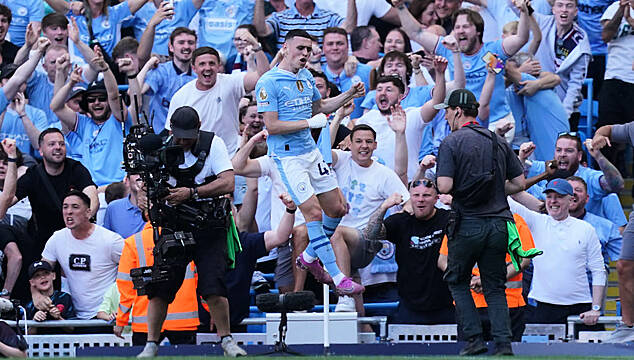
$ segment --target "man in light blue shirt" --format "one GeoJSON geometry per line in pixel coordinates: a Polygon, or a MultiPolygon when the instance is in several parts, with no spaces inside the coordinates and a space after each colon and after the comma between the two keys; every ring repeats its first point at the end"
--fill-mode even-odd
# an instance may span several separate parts
{"type": "MultiPolygon", "coordinates": [[[[360,82],[364,84],[366,91],[369,91],[369,77],[372,67],[362,63],[358,63],[356,71],[353,75],[349,77],[344,70],[344,66],[348,58],[348,43],[346,31],[342,28],[335,27],[331,27],[324,30],[323,51],[326,59],[326,63],[322,65],[322,69],[330,82],[336,85],[338,89],[342,92],[349,90],[352,86],[360,82]]],[[[364,114],[361,105],[363,98],[358,98],[354,100],[355,108],[350,116],[353,119],[359,118],[364,114]]]]}
{"type": "Polygon", "coordinates": [[[104,218],[104,222],[103,226],[107,229],[117,233],[123,238],[127,238],[141,231],[146,223],[138,206],[138,201],[137,194],[143,183],[140,175],[132,174],[127,174],[124,181],[130,192],[128,196],[121,199],[114,200],[108,204],[104,218]]]}
{"type": "Polygon", "coordinates": [[[41,0],[21,0],[17,1],[1,0],[0,3],[6,5],[11,10],[12,18],[8,32],[10,41],[14,44],[21,47],[25,41],[25,36],[28,24],[32,22],[34,26],[39,26],[40,23],[44,14],[43,4],[41,0]]]}
{"type": "Polygon", "coordinates": [[[267,139],[268,153],[277,165],[284,185],[306,219],[309,241],[308,247],[297,259],[297,266],[311,272],[319,282],[334,283],[339,295],[350,295],[362,293],[364,288],[344,275],[337,266],[335,257],[329,238],[334,232],[346,210],[345,202],[337,185],[335,175],[323,159],[311,135],[311,129],[320,129],[327,125],[326,113],[332,113],[349,101],[365,95],[365,88],[362,83],[358,83],[345,92],[334,98],[322,99],[312,76],[305,66],[312,52],[312,37],[305,30],[290,30],[287,35],[285,42],[281,50],[286,54],[279,65],[262,76],[256,84],[256,95],[259,112],[263,113],[265,125],[269,135],[267,139]],[[328,272],[327,274],[316,259],[321,259],[328,272]]]}

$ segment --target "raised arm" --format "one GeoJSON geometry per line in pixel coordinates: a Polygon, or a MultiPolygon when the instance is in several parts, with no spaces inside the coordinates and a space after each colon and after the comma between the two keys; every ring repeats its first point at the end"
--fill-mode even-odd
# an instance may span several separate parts
{"type": "Polygon", "coordinates": [[[602,189],[609,193],[613,192],[617,193],[624,189],[624,180],[621,174],[617,168],[602,154],[600,150],[592,146],[592,139],[587,139],[585,143],[587,148],[591,155],[599,165],[600,169],[603,171],[603,175],[599,181],[602,189]]]}
{"type": "Polygon", "coordinates": [[[323,113],[328,114],[334,112],[339,108],[353,99],[365,96],[365,86],[363,82],[358,82],[348,90],[342,93],[335,97],[326,99],[321,99],[317,101],[313,102],[313,114],[323,113]]]}
{"type": "MultiPolygon", "coordinates": [[[[131,113],[133,117],[133,123],[137,124],[140,122],[139,115],[142,108],[142,97],[139,84],[136,78],[137,76],[138,69],[130,58],[121,58],[117,60],[120,71],[125,73],[128,78],[128,93],[130,97],[132,110],[131,113]]],[[[117,98],[117,102],[120,106],[121,103],[117,98]]],[[[117,109],[120,115],[121,109],[117,109]]],[[[117,95],[119,95],[118,90],[117,86],[117,95]]],[[[125,108],[123,112],[127,112],[125,108]]],[[[105,75],[104,80],[107,78],[105,75]]]]}
{"type": "Polygon", "coordinates": [[[350,34],[357,26],[357,13],[356,0],[347,0],[347,12],[346,17],[344,21],[341,25],[342,28],[346,30],[346,32],[350,34]]]}
{"type": "Polygon", "coordinates": [[[517,0],[516,3],[517,8],[520,10],[520,16],[518,28],[518,34],[510,36],[504,39],[502,44],[504,50],[508,56],[511,56],[518,52],[528,41],[529,37],[529,25],[527,4],[527,0],[517,0]]]}
{"type": "Polygon", "coordinates": [[[260,177],[262,173],[258,160],[249,158],[249,156],[257,143],[265,142],[268,134],[267,130],[263,130],[253,136],[241,147],[231,160],[234,171],[236,175],[240,175],[245,177],[254,178],[260,177]]]}
{"type": "Polygon", "coordinates": [[[339,128],[341,124],[342,120],[349,116],[354,110],[355,106],[353,102],[350,101],[336,111],[334,116],[330,124],[329,128],[331,144],[331,147],[335,145],[336,138],[339,128]]]}
{"type": "Polygon", "coordinates": [[[601,21],[602,29],[601,37],[604,42],[608,43],[614,39],[617,33],[623,18],[625,10],[629,5],[629,0],[622,0],[619,2],[619,6],[613,17],[609,20],[605,20],[601,21]]]}
{"type": "Polygon", "coordinates": [[[94,185],[90,185],[85,187],[82,191],[85,194],[89,197],[90,201],[90,213],[91,217],[96,216],[97,213],[99,209],[100,203],[98,197],[98,191],[96,186],[94,185]]]}
{"type": "Polygon", "coordinates": [[[153,47],[156,28],[160,23],[169,17],[174,15],[174,9],[170,6],[168,1],[162,1],[157,10],[149,21],[148,24],[141,37],[137,51],[137,55],[139,59],[139,64],[145,64],[150,59],[151,53],[153,47]]]}
{"type": "Polygon", "coordinates": [[[25,37],[25,42],[23,46],[19,49],[14,59],[14,64],[20,65],[27,61],[29,57],[29,53],[33,47],[37,42],[39,35],[37,31],[34,27],[32,23],[27,24],[27,29],[25,37]]]}
{"type": "Polygon", "coordinates": [[[13,204],[13,200],[15,196],[17,181],[17,165],[16,161],[17,157],[16,143],[14,139],[5,138],[1,143],[3,149],[7,155],[8,159],[8,163],[3,188],[0,194],[0,219],[5,217],[7,209],[13,204]]]}
{"type": "Polygon", "coordinates": [[[131,13],[134,14],[146,3],[147,3],[148,0],[127,0],[128,5],[131,13]]]}
{"type": "Polygon", "coordinates": [[[480,95],[479,102],[480,106],[478,110],[478,117],[482,120],[488,120],[490,113],[490,102],[494,88],[497,74],[487,65],[487,75],[480,95]]]}
{"type": "MultiPolygon", "coordinates": [[[[91,59],[94,57],[94,53],[92,49],[85,43],[81,41],[78,28],[75,17],[71,17],[68,27],[69,38],[75,46],[79,51],[84,59],[91,59]]],[[[82,74],[84,80],[89,83],[97,79],[98,74],[91,66],[86,66],[82,74]]]]}
{"type": "Polygon", "coordinates": [[[391,107],[391,115],[388,119],[388,124],[395,134],[395,149],[394,170],[404,184],[407,185],[408,180],[407,176],[408,170],[408,154],[407,139],[405,133],[407,121],[406,113],[400,105],[397,104],[391,107]]]}
{"type": "Polygon", "coordinates": [[[56,12],[63,13],[61,14],[66,14],[71,8],[71,2],[69,2],[65,0],[45,0],[48,5],[56,12]]]}
{"type": "Polygon", "coordinates": [[[104,58],[99,47],[95,46],[94,50],[95,56],[92,61],[92,66],[98,71],[103,74],[105,87],[107,92],[108,102],[112,115],[120,122],[125,122],[127,119],[127,107],[119,101],[120,97],[116,80],[110,68],[104,58]]]}
{"type": "Polygon", "coordinates": [[[245,178],[246,182],[247,188],[242,200],[242,205],[237,213],[236,222],[236,226],[240,231],[253,232],[258,232],[258,226],[255,217],[257,207],[258,191],[258,178],[245,178]]]}
{"type": "Polygon", "coordinates": [[[61,121],[62,125],[62,131],[66,133],[74,130],[76,126],[77,116],[75,112],[66,105],[66,101],[72,89],[77,83],[81,82],[82,76],[82,68],[76,67],[71,74],[68,82],[66,82],[66,76],[68,69],[70,66],[70,60],[67,53],[56,60],[56,75],[54,87],[54,94],[50,104],[51,109],[61,121]]]}
{"type": "Polygon", "coordinates": [[[39,150],[39,141],[40,130],[36,128],[26,112],[26,105],[27,101],[23,93],[19,92],[16,95],[14,102],[15,102],[15,110],[20,118],[26,133],[32,146],[35,150],[39,150]]]}
{"type": "Polygon", "coordinates": [[[160,60],[157,56],[152,56],[145,64],[138,73],[136,78],[140,88],[141,94],[145,94],[151,87],[145,82],[147,76],[150,71],[158,67],[160,60]]]}
{"type": "Polygon", "coordinates": [[[413,16],[406,7],[403,0],[392,0],[393,5],[396,7],[401,24],[401,28],[405,31],[410,38],[422,45],[424,49],[432,53],[435,53],[435,49],[439,39],[438,36],[430,32],[425,32],[423,27],[413,16]]]}
{"type": "Polygon", "coordinates": [[[530,15],[528,18],[530,31],[533,35],[531,42],[530,42],[528,51],[531,55],[535,55],[539,47],[542,40],[542,33],[540,28],[534,16],[530,15]]]}
{"type": "Polygon", "coordinates": [[[257,31],[259,36],[264,37],[271,35],[274,31],[270,24],[265,21],[264,0],[256,0],[254,8],[254,12],[253,23],[257,31]]]}
{"type": "Polygon", "coordinates": [[[5,95],[7,99],[13,99],[19,88],[22,84],[26,82],[33,73],[38,63],[45,53],[47,48],[50,46],[50,41],[44,37],[38,39],[37,48],[33,55],[23,64],[18,67],[13,75],[4,86],[2,86],[5,95]]]}
{"type": "Polygon", "coordinates": [[[447,59],[441,56],[434,56],[435,81],[435,85],[433,89],[432,99],[426,102],[421,109],[421,117],[425,123],[431,122],[438,112],[438,110],[434,108],[434,105],[442,103],[445,97],[446,89],[445,76],[445,72],[448,63],[447,59]]]}
{"type": "Polygon", "coordinates": [[[265,244],[267,251],[268,251],[287,242],[292,232],[295,218],[294,214],[297,209],[297,207],[288,193],[282,193],[279,197],[284,204],[286,209],[279,224],[275,230],[266,231],[264,235],[265,244]]]}
{"type": "Polygon", "coordinates": [[[452,55],[454,70],[454,79],[446,85],[446,93],[449,93],[455,89],[466,88],[466,79],[463,65],[462,60],[459,49],[458,50],[457,45],[455,49],[449,49],[452,51],[452,55]]]}
{"type": "Polygon", "coordinates": [[[363,230],[363,234],[367,240],[386,240],[386,229],[383,221],[388,210],[392,207],[401,204],[403,200],[401,193],[394,193],[382,203],[377,210],[373,212],[366,226],[363,230]]]}
{"type": "Polygon", "coordinates": [[[243,83],[246,92],[249,92],[255,89],[256,84],[260,77],[261,76],[270,69],[270,65],[268,59],[265,54],[262,50],[262,46],[254,36],[250,32],[246,31],[241,35],[241,39],[251,46],[251,50],[250,51],[254,53],[256,67],[254,72],[249,69],[249,71],[244,77],[243,83]]]}

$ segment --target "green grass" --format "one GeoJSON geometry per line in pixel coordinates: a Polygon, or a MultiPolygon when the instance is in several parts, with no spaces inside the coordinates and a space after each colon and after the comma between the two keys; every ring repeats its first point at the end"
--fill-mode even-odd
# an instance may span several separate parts
{"type": "MultiPolygon", "coordinates": [[[[486,356],[470,357],[448,356],[327,356],[310,356],[274,357],[254,356],[250,358],[264,359],[268,358],[281,359],[314,360],[375,360],[409,360],[421,358],[446,359],[454,360],[477,359],[486,359],[486,356]]],[[[609,359],[623,359],[623,357],[597,356],[593,357],[561,356],[514,356],[507,359],[520,360],[532,360],[537,359],[544,360],[548,359],[559,360],[582,360],[586,359],[590,360],[609,359]]],[[[190,356],[180,356],[176,357],[166,356],[160,356],[156,360],[195,360],[208,359],[212,357],[190,356]]],[[[136,358],[110,357],[86,357],[84,358],[71,358],[74,360],[113,360],[134,359],[136,358]]],[[[218,358],[218,356],[213,357],[218,358]]]]}

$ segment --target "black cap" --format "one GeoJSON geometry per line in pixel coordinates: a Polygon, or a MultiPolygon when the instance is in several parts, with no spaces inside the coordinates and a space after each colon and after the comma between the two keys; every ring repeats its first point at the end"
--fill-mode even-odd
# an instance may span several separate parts
{"type": "Polygon", "coordinates": [[[7,63],[9,64],[4,64],[0,69],[0,80],[7,79],[11,78],[11,77],[15,72],[19,66],[12,63],[7,63]]]}
{"type": "Polygon", "coordinates": [[[453,107],[451,108],[459,107],[465,109],[476,109],[479,107],[479,103],[477,102],[476,98],[472,92],[466,89],[456,89],[447,94],[445,99],[443,103],[434,105],[434,109],[444,109],[448,107],[453,107]]]}
{"type": "Polygon", "coordinates": [[[103,80],[98,80],[100,81],[94,81],[89,84],[85,91],[84,96],[87,96],[88,94],[95,93],[107,93],[107,91],[103,80]]]}
{"type": "Polygon", "coordinates": [[[171,130],[175,138],[194,139],[198,138],[198,132],[200,124],[199,115],[195,109],[189,106],[183,106],[176,109],[172,115],[170,120],[171,130]]]}
{"type": "Polygon", "coordinates": [[[46,261],[41,260],[43,261],[38,261],[31,264],[28,269],[28,273],[29,279],[31,279],[37,271],[43,270],[47,271],[52,272],[53,270],[52,266],[46,261]]]}

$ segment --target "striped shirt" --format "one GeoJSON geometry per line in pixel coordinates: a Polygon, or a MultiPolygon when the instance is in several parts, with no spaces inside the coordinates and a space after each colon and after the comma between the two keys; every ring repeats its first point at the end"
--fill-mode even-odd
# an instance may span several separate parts
{"type": "Polygon", "coordinates": [[[270,17],[266,19],[267,23],[272,27],[273,33],[277,38],[277,45],[278,49],[282,47],[286,35],[290,30],[297,29],[301,29],[306,31],[311,35],[317,37],[320,47],[323,42],[323,33],[326,28],[331,27],[339,27],[343,23],[344,19],[336,13],[326,10],[320,9],[315,5],[313,13],[306,17],[302,16],[298,11],[294,5],[279,13],[273,13],[270,17]]]}

